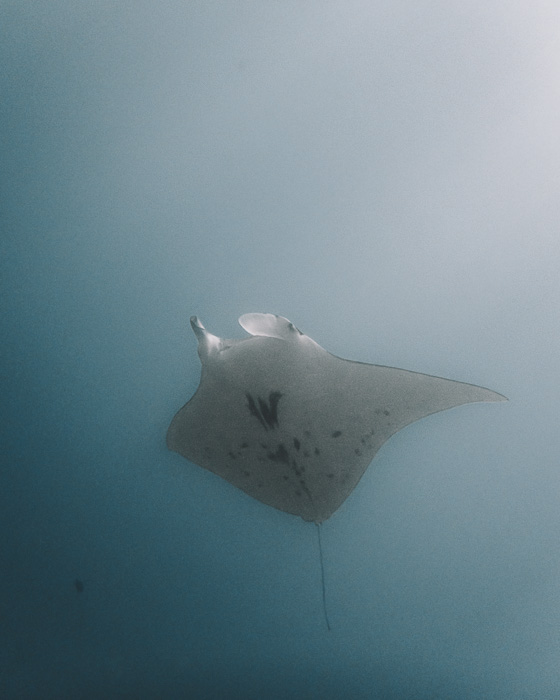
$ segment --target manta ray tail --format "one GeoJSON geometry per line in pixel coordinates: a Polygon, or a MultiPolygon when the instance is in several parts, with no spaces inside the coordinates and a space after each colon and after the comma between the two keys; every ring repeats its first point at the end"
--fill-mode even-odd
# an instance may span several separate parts
{"type": "Polygon", "coordinates": [[[321,523],[315,523],[317,528],[319,550],[319,554],[321,571],[322,595],[323,606],[325,619],[326,624],[329,631],[331,631],[331,628],[328,616],[326,601],[326,593],[325,580],[324,567],[322,546],[321,535],[321,523]]]}

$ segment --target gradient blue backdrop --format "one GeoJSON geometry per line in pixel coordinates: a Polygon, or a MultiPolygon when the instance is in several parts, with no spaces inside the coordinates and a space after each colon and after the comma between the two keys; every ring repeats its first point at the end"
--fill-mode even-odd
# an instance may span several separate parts
{"type": "Polygon", "coordinates": [[[558,428],[560,361],[560,4],[544,0],[447,2],[404,0],[69,1],[4,0],[0,6],[1,273],[0,693],[3,698],[392,699],[559,698],[560,689],[560,432],[558,428]],[[251,310],[281,313],[332,353],[352,359],[396,366],[487,386],[510,397],[510,404],[471,405],[430,417],[405,429],[385,445],[351,497],[322,529],[331,633],[322,616],[319,560],[314,526],[265,506],[165,449],[166,426],[199,384],[199,361],[187,318],[194,313],[218,336],[241,336],[236,317],[251,310]]]}

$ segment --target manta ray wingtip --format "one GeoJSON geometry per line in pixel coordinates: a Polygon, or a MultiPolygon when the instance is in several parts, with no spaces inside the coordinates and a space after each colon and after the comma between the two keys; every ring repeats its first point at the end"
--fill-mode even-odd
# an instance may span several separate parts
{"type": "Polygon", "coordinates": [[[485,388],[485,391],[488,392],[488,396],[485,400],[489,402],[508,402],[509,398],[499,393],[489,389],[485,388]]]}

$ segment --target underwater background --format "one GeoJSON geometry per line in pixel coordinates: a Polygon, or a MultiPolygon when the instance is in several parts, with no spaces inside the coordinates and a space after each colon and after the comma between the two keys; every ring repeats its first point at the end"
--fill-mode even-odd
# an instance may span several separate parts
{"type": "Polygon", "coordinates": [[[0,697],[5,698],[486,699],[560,698],[560,229],[560,4],[544,0],[450,2],[401,0],[214,0],[94,2],[4,0],[0,6],[1,172],[0,697]],[[414,370],[488,387],[509,397],[508,404],[472,404],[428,417],[398,433],[383,447],[349,499],[321,528],[330,633],[323,615],[316,526],[266,506],[167,449],[164,438],[172,417],[198,387],[200,365],[188,318],[195,313],[212,333],[224,337],[244,337],[237,316],[258,311],[280,313],[329,351],[344,358],[414,370]]]}

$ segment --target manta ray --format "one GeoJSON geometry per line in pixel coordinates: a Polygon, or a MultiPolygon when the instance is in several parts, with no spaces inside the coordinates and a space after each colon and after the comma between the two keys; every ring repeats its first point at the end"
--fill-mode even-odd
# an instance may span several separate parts
{"type": "Polygon", "coordinates": [[[242,339],[223,339],[207,331],[195,315],[189,321],[198,340],[198,353],[202,364],[200,384],[194,395],[173,418],[167,433],[167,446],[192,462],[213,472],[254,498],[270,506],[319,524],[331,517],[348,497],[383,444],[394,434],[411,423],[431,414],[467,403],[506,401],[506,397],[487,388],[402,369],[342,359],[328,352],[283,317],[267,313],[248,313],[239,318],[240,325],[250,336],[242,339]]]}

